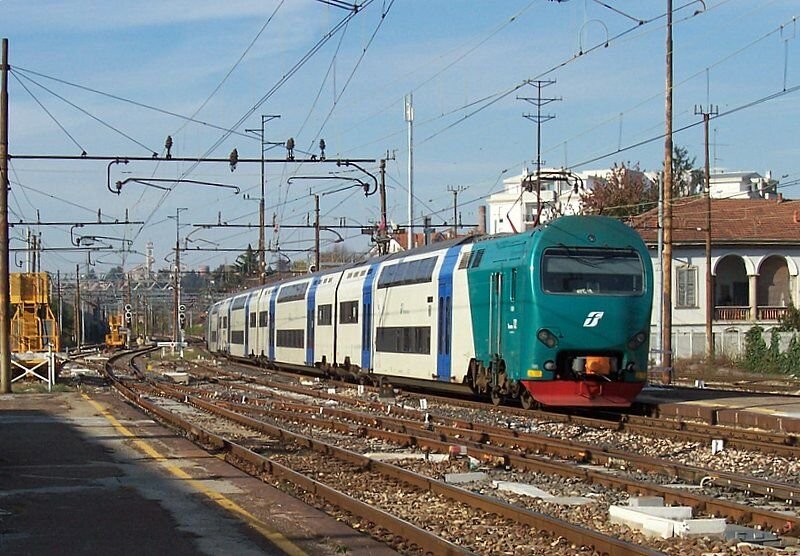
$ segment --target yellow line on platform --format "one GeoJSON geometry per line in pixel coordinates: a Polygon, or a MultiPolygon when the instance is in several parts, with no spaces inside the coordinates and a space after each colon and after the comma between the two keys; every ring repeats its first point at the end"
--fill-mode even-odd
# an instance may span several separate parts
{"type": "Polygon", "coordinates": [[[134,445],[137,449],[159,463],[174,476],[184,481],[192,487],[226,510],[237,515],[282,551],[291,556],[308,556],[305,552],[279,532],[275,530],[242,507],[222,494],[211,489],[201,481],[194,478],[178,467],[169,462],[168,458],[161,454],[152,446],[127,428],[121,423],[100,404],[82,392],[81,396],[85,399],[111,423],[114,428],[126,437],[131,438],[134,445]]]}

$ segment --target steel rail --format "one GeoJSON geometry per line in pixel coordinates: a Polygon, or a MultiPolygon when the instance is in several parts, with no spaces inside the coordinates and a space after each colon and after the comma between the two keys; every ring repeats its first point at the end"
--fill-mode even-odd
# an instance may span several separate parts
{"type": "Polygon", "coordinates": [[[171,389],[175,399],[181,400],[207,412],[227,419],[280,440],[289,442],[347,462],[366,470],[377,472],[423,490],[438,494],[489,513],[493,513],[539,530],[546,531],[556,537],[560,536],[579,546],[590,546],[601,553],[610,555],[660,554],[660,552],[644,548],[613,537],[542,514],[514,506],[505,502],[469,491],[404,469],[387,463],[376,461],[365,456],[264,422],[221,407],[216,404],[196,397],[183,394],[169,386],[159,384],[168,395],[171,389]]]}
{"type": "MultiPolygon", "coordinates": [[[[794,458],[800,458],[800,440],[797,436],[790,434],[730,427],[664,418],[646,417],[628,414],[619,415],[616,420],[542,410],[526,410],[518,407],[502,406],[502,411],[513,415],[617,431],[635,433],[647,436],[658,435],[684,441],[710,442],[711,439],[723,439],[728,447],[737,449],[748,450],[794,458]]],[[[492,404],[436,395],[407,393],[412,396],[425,398],[429,401],[473,409],[481,409],[498,411],[498,407],[492,404]]],[[[237,361],[236,364],[255,369],[259,367],[237,361]]],[[[352,387],[350,383],[338,382],[340,384],[352,387]]],[[[222,369],[212,369],[216,372],[225,373],[222,369]]],[[[287,373],[295,377],[297,373],[287,373]]]]}
{"type": "MultiPolygon", "coordinates": [[[[185,433],[193,441],[201,445],[226,454],[226,460],[246,472],[257,476],[263,473],[288,482],[309,493],[317,496],[351,514],[400,536],[429,554],[461,555],[474,553],[375,507],[364,503],[341,492],[261,455],[239,444],[207,430],[145,399],[134,390],[142,385],[127,384],[115,376],[113,369],[117,359],[111,358],[107,364],[106,371],[116,391],[133,404],[185,433]]],[[[608,554],[634,554],[634,552],[620,552],[608,554]]]]}
{"type": "MultiPolygon", "coordinates": [[[[623,463],[698,483],[704,479],[718,486],[736,489],[748,493],[758,493],[789,503],[800,503],[800,492],[796,486],[700,468],[592,445],[473,423],[467,421],[431,415],[433,420],[444,424],[433,426],[451,439],[450,444],[463,443],[466,437],[478,448],[485,443],[521,447],[537,452],[585,463],[590,462],[608,464],[623,463]]],[[[800,518],[711,497],[678,492],[674,489],[631,481],[622,490],[637,493],[650,488],[650,494],[664,497],[675,502],[687,504],[714,514],[724,515],[733,519],[769,527],[782,532],[800,532],[800,518]]],[[[387,405],[324,392],[294,385],[279,383],[258,377],[244,375],[242,379],[273,388],[279,388],[304,395],[383,410],[387,405]]],[[[575,476],[600,483],[608,478],[608,473],[593,471],[576,475],[574,471],[564,475],[562,467],[543,460],[536,463],[546,467],[551,471],[564,476],[575,476]]],[[[419,428],[422,415],[419,411],[392,407],[393,414],[415,420],[414,428],[419,428]]],[[[528,458],[516,459],[512,456],[510,462],[521,468],[529,468],[528,458]]],[[[504,452],[486,451],[486,457],[503,457],[504,452]]],[[[364,416],[365,422],[380,419],[370,415],[364,416]]],[[[336,410],[321,408],[322,413],[335,414],[336,410]]],[[[223,370],[223,374],[237,375],[223,370]]],[[[320,411],[320,407],[314,407],[314,411],[320,411]]],[[[625,480],[615,477],[616,482],[625,480]]],[[[264,391],[253,390],[264,395],[264,391]]]]}
{"type": "MultiPolygon", "coordinates": [[[[682,492],[673,488],[654,485],[622,477],[612,476],[605,472],[578,466],[589,461],[611,465],[628,461],[607,453],[602,455],[570,445],[568,441],[553,439],[554,444],[530,442],[518,437],[497,435],[460,428],[431,425],[425,430],[419,421],[409,421],[395,417],[367,415],[337,408],[311,406],[290,402],[278,402],[274,404],[291,410],[283,411],[233,402],[215,401],[215,405],[228,405],[233,410],[263,413],[277,419],[289,419],[301,420],[308,425],[333,428],[338,432],[353,434],[355,425],[319,419],[322,415],[348,420],[359,425],[358,432],[403,446],[416,446],[446,453],[453,445],[466,445],[470,454],[485,461],[501,462],[519,469],[581,479],[587,482],[601,484],[631,493],[641,493],[663,497],[668,501],[687,505],[714,515],[723,515],[738,522],[769,527],[783,533],[800,531],[800,517],[790,516],[713,497],[682,492]],[[565,457],[576,462],[573,467],[532,454],[511,453],[494,447],[496,445],[517,449],[524,448],[552,456],[565,457]],[[301,417],[296,413],[303,409],[308,415],[301,417]]],[[[681,477],[681,466],[649,458],[643,458],[651,461],[652,469],[681,477]]],[[[701,470],[698,476],[708,477],[716,485],[726,486],[724,474],[714,477],[713,471],[701,470]]]]}

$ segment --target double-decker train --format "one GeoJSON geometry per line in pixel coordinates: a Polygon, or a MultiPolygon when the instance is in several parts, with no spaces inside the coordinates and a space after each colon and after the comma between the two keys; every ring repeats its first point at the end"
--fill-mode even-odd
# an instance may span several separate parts
{"type": "Polygon", "coordinates": [[[603,216],[564,216],[522,234],[462,238],[289,279],[241,292],[211,306],[205,334],[209,350],[268,366],[299,369],[315,368],[328,374],[442,390],[469,390],[498,404],[505,399],[518,399],[523,406],[629,406],[646,382],[653,280],[650,258],[640,235],[619,221],[603,216]]]}

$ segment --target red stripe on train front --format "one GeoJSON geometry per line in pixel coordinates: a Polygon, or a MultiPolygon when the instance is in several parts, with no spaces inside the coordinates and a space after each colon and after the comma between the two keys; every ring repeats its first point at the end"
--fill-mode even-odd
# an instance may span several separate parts
{"type": "Polygon", "coordinates": [[[613,407],[629,407],[644,386],[644,382],[616,382],[556,380],[552,381],[522,381],[524,385],[536,401],[549,406],[613,407]]]}

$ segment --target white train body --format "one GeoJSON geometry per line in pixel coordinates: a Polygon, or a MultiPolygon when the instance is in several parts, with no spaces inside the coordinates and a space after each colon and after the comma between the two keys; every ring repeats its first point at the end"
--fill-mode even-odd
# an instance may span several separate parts
{"type": "Polygon", "coordinates": [[[336,369],[354,376],[361,373],[445,383],[462,383],[473,355],[473,338],[466,268],[458,269],[461,254],[472,250],[472,243],[448,242],[413,251],[410,255],[398,254],[291,279],[234,295],[210,307],[205,341],[211,351],[279,366],[336,369]]]}

